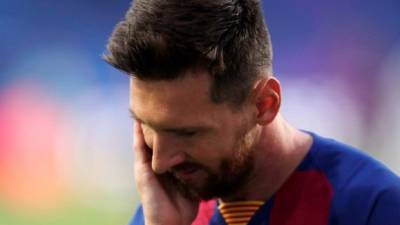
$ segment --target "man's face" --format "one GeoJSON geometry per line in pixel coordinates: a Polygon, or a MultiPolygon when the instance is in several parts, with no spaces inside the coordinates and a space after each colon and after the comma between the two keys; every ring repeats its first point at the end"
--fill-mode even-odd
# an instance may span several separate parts
{"type": "Polygon", "coordinates": [[[194,74],[187,74],[185,77],[170,81],[145,81],[133,78],[131,80],[130,107],[135,118],[141,123],[145,142],[149,148],[149,152],[152,156],[152,168],[155,173],[168,175],[175,181],[178,188],[203,199],[208,199],[214,197],[222,197],[232,192],[246,181],[252,169],[253,161],[253,153],[252,149],[254,125],[251,120],[251,113],[246,112],[246,106],[242,109],[234,112],[227,104],[216,104],[209,98],[210,77],[205,73],[198,72],[194,74]]]}

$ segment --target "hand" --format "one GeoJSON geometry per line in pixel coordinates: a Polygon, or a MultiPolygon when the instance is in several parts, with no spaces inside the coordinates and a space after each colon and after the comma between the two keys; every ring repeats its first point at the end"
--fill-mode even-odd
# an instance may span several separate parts
{"type": "Polygon", "coordinates": [[[148,225],[190,225],[195,218],[198,210],[199,202],[195,200],[186,198],[173,187],[171,182],[169,182],[167,174],[158,175],[153,172],[151,165],[151,149],[146,144],[144,140],[140,122],[136,121],[134,132],[134,143],[135,159],[134,168],[136,185],[141,199],[143,209],[145,224],[148,225]]]}

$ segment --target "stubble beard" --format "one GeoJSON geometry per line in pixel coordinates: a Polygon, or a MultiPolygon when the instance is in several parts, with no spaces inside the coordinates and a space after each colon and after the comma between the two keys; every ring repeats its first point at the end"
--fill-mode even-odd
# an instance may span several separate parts
{"type": "Polygon", "coordinates": [[[221,161],[218,173],[200,164],[192,163],[186,166],[193,166],[200,170],[204,171],[206,175],[204,181],[195,183],[187,183],[172,174],[174,178],[174,182],[178,191],[185,196],[192,199],[207,200],[215,198],[223,198],[232,195],[243,187],[247,182],[254,167],[254,153],[252,150],[249,138],[245,132],[237,135],[237,141],[234,148],[234,153],[232,157],[221,161]]]}

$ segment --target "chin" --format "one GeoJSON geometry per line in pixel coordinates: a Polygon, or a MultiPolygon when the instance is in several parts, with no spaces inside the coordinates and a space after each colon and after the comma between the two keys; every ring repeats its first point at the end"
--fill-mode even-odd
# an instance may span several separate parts
{"type": "Polygon", "coordinates": [[[181,185],[188,191],[185,191],[191,194],[191,195],[197,199],[206,200],[223,197],[224,196],[229,195],[233,189],[233,186],[230,186],[226,181],[226,180],[218,178],[217,176],[209,176],[205,179],[199,180],[197,180],[193,182],[186,182],[188,183],[181,182],[181,185]]]}

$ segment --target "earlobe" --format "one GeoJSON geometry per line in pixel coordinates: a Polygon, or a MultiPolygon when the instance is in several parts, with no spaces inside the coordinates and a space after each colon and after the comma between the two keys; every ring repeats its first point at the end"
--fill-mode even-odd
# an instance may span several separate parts
{"type": "Polygon", "coordinates": [[[272,122],[278,113],[280,108],[281,100],[281,95],[280,84],[278,80],[273,77],[260,81],[257,85],[256,88],[255,104],[257,112],[257,117],[256,119],[258,124],[262,125],[266,125],[272,122]]]}

